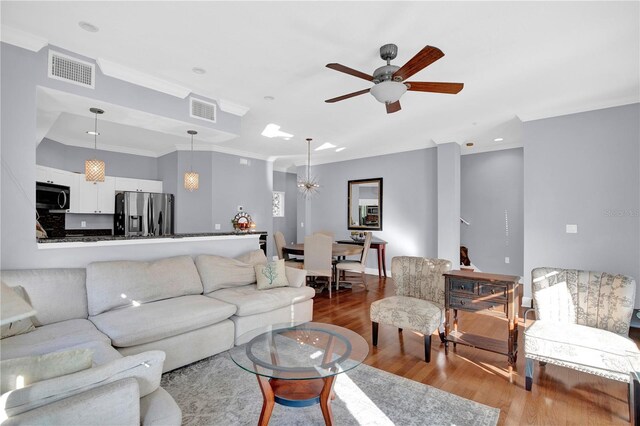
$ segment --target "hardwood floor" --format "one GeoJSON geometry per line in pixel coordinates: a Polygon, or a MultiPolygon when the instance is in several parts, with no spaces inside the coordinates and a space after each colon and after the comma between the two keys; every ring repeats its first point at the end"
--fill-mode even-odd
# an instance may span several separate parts
{"type": "MultiPolygon", "coordinates": [[[[369,365],[458,395],[500,409],[499,425],[562,425],[566,424],[593,425],[628,424],[629,420],[626,384],[551,365],[541,367],[536,364],[533,388],[529,393],[524,388],[523,324],[522,313],[519,325],[519,352],[516,367],[512,375],[513,383],[509,381],[506,356],[459,345],[455,351],[450,347],[449,355],[445,356],[444,347],[435,333],[432,338],[431,363],[424,362],[423,336],[406,330],[399,334],[398,329],[380,324],[377,348],[371,345],[371,325],[369,317],[369,305],[374,301],[394,294],[393,279],[367,275],[368,291],[358,284],[351,290],[342,290],[329,299],[327,290],[315,296],[313,321],[331,323],[348,328],[362,335],[370,343],[370,351],[365,363],[369,365]]],[[[459,329],[478,334],[501,339],[507,336],[506,319],[459,312],[459,329]]],[[[640,340],[640,333],[632,328],[632,336],[637,344],[640,340]]]]}

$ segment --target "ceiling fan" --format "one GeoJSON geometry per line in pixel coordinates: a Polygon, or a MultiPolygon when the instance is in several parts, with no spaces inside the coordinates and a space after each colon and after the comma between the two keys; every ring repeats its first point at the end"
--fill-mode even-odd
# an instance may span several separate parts
{"type": "Polygon", "coordinates": [[[426,46],[405,64],[401,67],[391,65],[390,61],[396,58],[398,47],[394,44],[385,44],[380,49],[380,57],[387,61],[387,65],[377,68],[372,75],[361,72],[337,63],[330,63],[325,67],[341,72],[375,83],[373,87],[326,100],[327,103],[333,103],[370,92],[379,102],[385,103],[387,113],[394,113],[401,109],[399,99],[407,90],[411,91],[430,92],[452,94],[456,94],[462,90],[464,83],[434,82],[410,82],[404,81],[444,56],[441,50],[432,46],[426,46]]]}

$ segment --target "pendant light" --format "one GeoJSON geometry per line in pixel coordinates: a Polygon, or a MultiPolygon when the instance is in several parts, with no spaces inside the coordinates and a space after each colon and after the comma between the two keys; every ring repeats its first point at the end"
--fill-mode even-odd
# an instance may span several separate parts
{"type": "MultiPolygon", "coordinates": [[[[105,162],[94,157],[94,158],[85,161],[85,177],[86,181],[97,182],[104,182],[105,178],[105,162]]],[[[94,138],[94,153],[97,153],[97,138],[98,134],[97,123],[97,118],[99,114],[103,114],[104,110],[94,107],[89,109],[91,113],[95,114],[94,131],[86,133],[93,134],[94,138]]]]}
{"type": "Polygon", "coordinates": [[[190,172],[185,172],[184,177],[184,188],[191,192],[197,190],[199,186],[199,173],[193,172],[192,168],[193,158],[193,138],[198,132],[194,130],[188,130],[187,132],[191,137],[191,149],[190,168],[190,172]]]}
{"type": "Polygon", "coordinates": [[[297,185],[300,191],[305,197],[309,197],[317,192],[320,186],[316,179],[310,176],[310,144],[312,140],[311,138],[307,138],[307,163],[306,178],[298,181],[297,185]]]}

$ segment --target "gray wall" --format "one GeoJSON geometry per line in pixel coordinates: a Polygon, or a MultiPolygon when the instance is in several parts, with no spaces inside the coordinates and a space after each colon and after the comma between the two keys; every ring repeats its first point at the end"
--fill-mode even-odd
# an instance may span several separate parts
{"type": "Polygon", "coordinates": [[[459,224],[460,220],[460,145],[454,142],[437,145],[437,215],[438,243],[437,258],[451,260],[452,269],[456,269],[459,262],[460,230],[459,224]]]}
{"type": "MultiPolygon", "coordinates": [[[[98,106],[101,101],[121,105],[187,122],[210,125],[206,122],[188,117],[188,99],[181,99],[105,76],[96,68],[96,84],[94,90],[47,78],[47,62],[48,48],[36,53],[3,43],[0,48],[1,78],[1,141],[0,150],[2,162],[0,187],[3,199],[11,202],[3,202],[0,207],[0,235],[1,268],[8,269],[49,265],[64,267],[76,261],[77,250],[63,249],[38,250],[35,238],[35,177],[36,155],[36,87],[40,85],[95,99],[98,106]]],[[[209,126],[239,135],[241,118],[219,111],[218,123],[209,126]]],[[[91,251],[90,255],[78,257],[83,260],[106,258],[114,255],[114,248],[102,247],[91,251]]],[[[135,249],[130,247],[115,253],[122,258],[130,254],[135,255],[135,249]]],[[[172,251],[169,244],[153,249],[155,253],[172,251]]],[[[74,55],[83,60],[94,61],[74,55]]]]}
{"type": "MultiPolygon", "coordinates": [[[[436,172],[437,160],[435,147],[421,150],[320,165],[311,167],[311,175],[318,178],[320,185],[319,193],[308,201],[299,196],[298,222],[306,220],[305,229],[299,228],[298,240],[304,239],[304,234],[320,230],[333,231],[337,239],[349,237],[350,232],[347,228],[347,184],[349,180],[383,177],[383,231],[373,231],[375,236],[387,241],[387,267],[390,271],[390,264],[392,256],[407,255],[433,257],[437,256],[437,177],[436,172]]],[[[377,260],[374,251],[367,261],[367,267],[377,269],[377,260]]],[[[303,177],[306,171],[301,166],[297,172],[303,177]]]]}
{"type": "Polygon", "coordinates": [[[36,150],[36,164],[73,172],[84,173],[86,160],[95,156],[105,162],[107,176],[154,180],[158,180],[158,160],[153,157],[106,151],[65,145],[56,141],[45,138],[38,146],[36,150]]]}
{"type": "Polygon", "coordinates": [[[470,225],[460,224],[461,236],[461,245],[468,247],[470,260],[480,271],[523,276],[524,220],[523,148],[512,149],[461,156],[461,217],[468,221],[470,225]],[[505,257],[509,257],[510,264],[505,264],[505,257]]]}
{"type": "Polygon", "coordinates": [[[284,233],[286,243],[297,242],[297,237],[296,225],[297,217],[297,199],[298,195],[297,182],[297,174],[291,173],[273,171],[273,191],[285,192],[285,213],[284,217],[273,217],[273,233],[279,231],[284,233]]]}
{"type": "MultiPolygon", "coordinates": [[[[640,151],[640,105],[624,106],[528,122],[524,123],[524,268],[526,280],[529,284],[531,268],[549,266],[605,271],[630,275],[640,282],[640,151]],[[565,224],[578,224],[578,234],[565,234],[565,224]]],[[[640,291],[636,291],[636,307],[640,306],[640,291]]],[[[530,296],[531,290],[527,284],[525,294],[530,296]]]]}

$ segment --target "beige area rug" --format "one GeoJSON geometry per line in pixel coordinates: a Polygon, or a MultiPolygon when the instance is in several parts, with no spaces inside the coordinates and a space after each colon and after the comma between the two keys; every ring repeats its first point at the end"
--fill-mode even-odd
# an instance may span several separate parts
{"type": "MultiPolygon", "coordinates": [[[[336,398],[332,403],[335,424],[340,425],[497,425],[500,410],[440,390],[363,364],[348,372],[339,375],[334,386],[336,398]]],[[[173,371],[163,375],[161,384],[174,398],[183,412],[183,425],[257,425],[262,405],[262,396],[255,376],[237,366],[229,357],[226,352],[173,371]]],[[[270,421],[270,425],[325,425],[319,405],[302,408],[287,407],[276,404],[270,421]]]]}

